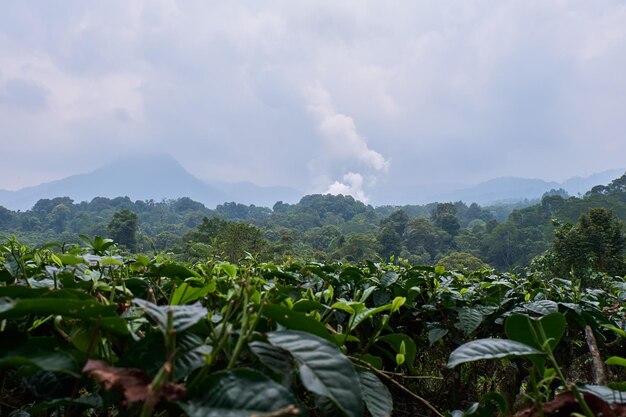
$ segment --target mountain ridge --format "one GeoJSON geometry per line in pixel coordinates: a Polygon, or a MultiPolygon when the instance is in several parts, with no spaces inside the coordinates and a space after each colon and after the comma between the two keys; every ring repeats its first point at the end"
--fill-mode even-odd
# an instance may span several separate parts
{"type": "Polygon", "coordinates": [[[157,200],[187,197],[200,202],[210,208],[226,202],[233,201],[246,204],[273,205],[277,200],[296,201],[301,195],[300,191],[287,187],[264,187],[249,183],[204,182],[186,171],[181,164],[168,154],[158,154],[145,156],[132,156],[114,161],[87,173],[78,174],[13,191],[0,190],[0,205],[13,210],[28,210],[40,199],[67,196],[76,201],[90,201],[95,197],[110,197],[127,196],[133,200],[157,200]]]}
{"type": "MultiPolygon", "coordinates": [[[[243,204],[271,207],[278,201],[296,203],[305,194],[298,190],[284,186],[259,186],[250,182],[203,181],[189,173],[178,161],[168,154],[154,154],[121,158],[89,172],[70,176],[13,191],[0,189],[0,205],[13,210],[30,210],[39,199],[67,196],[76,201],[90,201],[95,197],[113,197],[127,196],[133,200],[158,200],[188,197],[212,209],[219,204],[232,201],[243,204]]],[[[462,201],[467,204],[476,203],[482,205],[517,202],[536,199],[552,189],[563,188],[570,195],[581,195],[596,185],[607,184],[624,173],[625,169],[610,169],[584,177],[576,176],[560,182],[510,176],[494,178],[472,186],[441,192],[422,194],[420,199],[429,202],[462,201]]],[[[414,201],[407,204],[420,204],[424,201],[414,201]]],[[[385,205],[384,201],[377,205],[385,205]]]]}

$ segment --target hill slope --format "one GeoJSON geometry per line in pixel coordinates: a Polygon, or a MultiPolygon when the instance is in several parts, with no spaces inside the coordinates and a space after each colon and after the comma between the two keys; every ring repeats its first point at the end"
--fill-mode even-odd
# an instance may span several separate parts
{"type": "Polygon", "coordinates": [[[151,200],[174,199],[182,197],[188,197],[209,207],[214,207],[218,204],[230,201],[242,202],[247,204],[270,205],[279,199],[296,200],[300,195],[299,191],[284,187],[260,187],[250,183],[222,183],[208,184],[190,174],[171,155],[131,157],[119,160],[88,173],[75,175],[58,180],[14,191],[0,190],[0,205],[13,210],[28,210],[40,199],[67,196],[77,201],[89,201],[95,197],[110,197],[127,196],[134,200],[151,200]]]}

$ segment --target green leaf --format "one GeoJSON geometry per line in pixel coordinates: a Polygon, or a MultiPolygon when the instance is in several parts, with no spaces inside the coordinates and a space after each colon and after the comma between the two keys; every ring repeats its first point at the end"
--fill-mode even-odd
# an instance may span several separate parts
{"type": "Polygon", "coordinates": [[[539,319],[533,319],[525,315],[521,315],[517,314],[509,316],[505,322],[505,332],[508,338],[521,342],[540,350],[542,349],[542,341],[539,336],[540,332],[539,325],[543,330],[547,339],[551,339],[549,343],[552,350],[556,346],[565,332],[566,324],[566,319],[562,313],[551,313],[539,319]]]}
{"type": "Polygon", "coordinates": [[[399,275],[395,272],[393,271],[389,271],[382,275],[380,279],[380,285],[385,288],[386,288],[392,285],[399,279],[399,275]]]}
{"type": "MultiPolygon", "coordinates": [[[[366,309],[365,304],[360,302],[348,301],[338,301],[331,305],[331,308],[343,311],[351,315],[353,315],[366,309]]],[[[387,309],[391,307],[387,306],[387,309]]]]}
{"type": "Polygon", "coordinates": [[[406,352],[405,357],[405,363],[410,370],[413,370],[417,351],[416,345],[413,339],[409,336],[405,334],[401,333],[394,333],[396,334],[391,334],[380,337],[378,340],[383,341],[393,347],[396,352],[400,352],[401,348],[401,344],[404,343],[406,352]]]}
{"type": "Polygon", "coordinates": [[[36,370],[42,370],[54,372],[62,372],[74,375],[79,375],[79,367],[74,358],[68,353],[59,349],[58,341],[50,338],[31,338],[26,344],[2,351],[0,354],[0,367],[7,367],[24,366],[31,367],[36,370]]]}
{"type": "Polygon", "coordinates": [[[405,303],[407,298],[399,296],[397,297],[395,297],[391,304],[391,312],[393,313],[399,310],[405,303]]]}
{"type": "Polygon", "coordinates": [[[506,339],[479,339],[467,343],[460,346],[451,353],[447,365],[450,369],[462,363],[486,359],[495,359],[519,356],[543,355],[542,352],[526,344],[517,341],[506,339]]]}
{"type": "MultiPolygon", "coordinates": [[[[366,319],[376,314],[392,309],[392,304],[389,304],[381,306],[375,308],[363,309],[353,316],[349,323],[350,325],[350,331],[352,331],[362,322],[366,319]]],[[[402,297],[396,297],[399,298],[404,298],[402,297]]]]}
{"type": "Polygon", "coordinates": [[[335,344],[335,339],[331,336],[324,326],[320,322],[309,317],[302,313],[291,310],[283,306],[274,304],[268,304],[263,310],[263,315],[273,320],[288,329],[304,331],[313,334],[331,342],[335,344]]]}
{"type": "Polygon", "coordinates": [[[293,311],[302,312],[306,312],[322,310],[326,310],[328,307],[319,302],[311,300],[304,299],[296,302],[293,307],[293,311]]]}
{"type": "Polygon", "coordinates": [[[613,357],[610,357],[604,362],[608,365],[616,365],[624,367],[626,367],[626,358],[615,356],[611,356],[613,357]]]}
{"type": "Polygon", "coordinates": [[[105,306],[93,299],[87,300],[67,299],[63,298],[58,299],[54,298],[24,299],[10,300],[12,299],[0,299],[0,319],[19,318],[29,314],[44,315],[61,315],[66,317],[70,317],[83,319],[116,316],[116,305],[105,306]]]}
{"type": "Polygon", "coordinates": [[[373,417],[390,417],[393,410],[393,399],[388,389],[380,380],[376,375],[369,371],[358,369],[358,376],[364,401],[368,410],[373,417]]]}
{"type": "Polygon", "coordinates": [[[282,378],[283,385],[288,385],[291,381],[293,370],[293,360],[290,354],[283,350],[268,343],[259,341],[255,341],[248,344],[249,348],[262,363],[282,378]]]}
{"type": "Polygon", "coordinates": [[[466,336],[475,331],[479,327],[483,320],[483,316],[482,312],[478,309],[474,309],[464,306],[459,309],[458,316],[459,321],[453,325],[459,330],[463,331],[466,336]]]}
{"type": "Polygon", "coordinates": [[[186,283],[182,283],[175,291],[170,300],[170,305],[180,305],[189,303],[197,300],[204,297],[215,290],[215,284],[211,285],[207,285],[200,287],[193,287],[186,283]]]}
{"type": "Polygon", "coordinates": [[[108,257],[103,257],[98,260],[99,265],[106,265],[123,266],[123,262],[119,259],[116,257],[110,256],[106,256],[108,257]]]}
{"type": "Polygon", "coordinates": [[[624,338],[626,338],[626,331],[625,331],[622,329],[613,325],[603,324],[602,327],[606,328],[612,331],[616,334],[624,338]]]}
{"type": "Polygon", "coordinates": [[[449,331],[446,329],[438,327],[436,327],[429,330],[428,335],[429,345],[431,346],[435,343],[443,338],[449,331]]]}
{"type": "Polygon", "coordinates": [[[85,261],[82,256],[80,256],[68,253],[58,253],[60,254],[56,254],[56,255],[63,265],[72,265],[83,264],[86,262],[85,261]]]}
{"type": "Polygon", "coordinates": [[[184,332],[177,335],[176,342],[176,350],[174,368],[176,380],[180,380],[188,375],[193,371],[205,365],[206,361],[206,356],[210,354],[212,350],[212,346],[204,344],[204,340],[197,335],[190,332],[184,332]]]}
{"type": "Polygon", "coordinates": [[[214,373],[204,380],[192,394],[196,394],[188,401],[179,403],[184,412],[190,417],[249,417],[253,415],[260,415],[292,405],[297,406],[298,402],[292,394],[286,388],[267,377],[253,370],[243,368],[230,371],[225,371],[214,373]]]}
{"type": "Polygon", "coordinates": [[[71,398],[70,397],[64,398],[60,398],[48,401],[39,402],[29,410],[32,415],[38,415],[51,408],[57,408],[71,404],[73,407],[77,407],[81,409],[103,409],[103,401],[101,397],[97,395],[94,396],[71,398]]]}
{"type": "Polygon", "coordinates": [[[524,306],[528,311],[536,313],[544,316],[548,314],[558,312],[558,305],[556,302],[549,300],[540,300],[534,302],[525,304],[524,306]]]}
{"type": "Polygon", "coordinates": [[[377,369],[382,369],[383,365],[383,363],[382,358],[369,354],[365,354],[361,356],[360,355],[360,359],[368,363],[377,369]]]}
{"type": "Polygon", "coordinates": [[[142,299],[133,299],[133,303],[142,308],[156,323],[158,328],[165,334],[168,330],[168,316],[171,312],[172,316],[173,328],[176,332],[182,332],[207,317],[208,311],[201,304],[197,303],[191,305],[175,306],[157,306],[157,305],[142,299]]]}
{"type": "Polygon", "coordinates": [[[304,332],[294,331],[276,331],[267,334],[269,343],[287,351],[294,357],[299,366],[300,378],[304,386],[310,391],[316,394],[327,397],[348,417],[361,417],[363,413],[362,397],[357,374],[352,364],[339,350],[336,346],[323,339],[304,332]]]}
{"type": "Polygon", "coordinates": [[[181,265],[177,264],[168,264],[159,269],[159,275],[171,278],[178,278],[185,279],[191,277],[198,277],[199,275],[195,272],[181,265]]]}
{"type": "Polygon", "coordinates": [[[237,266],[227,263],[223,263],[219,265],[219,269],[227,274],[230,278],[234,278],[237,274],[237,266]]]}

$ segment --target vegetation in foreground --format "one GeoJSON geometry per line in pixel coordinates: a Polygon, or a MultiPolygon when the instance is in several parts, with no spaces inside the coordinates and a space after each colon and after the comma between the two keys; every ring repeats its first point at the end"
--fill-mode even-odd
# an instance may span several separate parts
{"type": "Polygon", "coordinates": [[[557,277],[540,264],[525,276],[485,269],[472,272],[400,263],[263,263],[250,256],[236,264],[208,258],[185,264],[164,256],[122,255],[111,239],[83,237],[82,245],[48,244],[38,248],[24,246],[12,238],[4,239],[0,248],[0,414],[15,417],[46,415],[233,416],[341,415],[346,417],[404,415],[508,415],[520,410],[523,415],[624,415],[624,340],[624,278],[594,271],[592,262],[586,270],[557,277]]]}

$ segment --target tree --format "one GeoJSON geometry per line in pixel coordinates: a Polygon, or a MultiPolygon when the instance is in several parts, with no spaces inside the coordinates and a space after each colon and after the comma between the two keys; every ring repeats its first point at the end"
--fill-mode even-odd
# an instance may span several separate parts
{"type": "Polygon", "coordinates": [[[470,271],[474,271],[482,269],[487,269],[491,267],[479,258],[470,253],[464,252],[452,252],[438,261],[437,264],[443,266],[447,269],[452,270],[457,270],[466,269],[470,271]]]}
{"type": "Polygon", "coordinates": [[[65,225],[69,218],[71,213],[69,208],[65,204],[61,203],[53,207],[53,208],[47,216],[47,220],[52,228],[56,233],[60,233],[65,229],[65,225]]]}
{"type": "Polygon", "coordinates": [[[116,213],[108,224],[107,228],[112,239],[132,251],[136,250],[137,245],[137,241],[138,219],[137,215],[128,209],[125,209],[116,213]]]}
{"type": "Polygon", "coordinates": [[[0,230],[8,230],[14,219],[14,215],[12,211],[9,210],[2,206],[0,206],[0,230]]]}
{"type": "Polygon", "coordinates": [[[460,228],[460,224],[459,220],[456,216],[457,210],[456,206],[452,203],[438,203],[435,209],[431,213],[431,219],[435,225],[448,233],[453,237],[457,234],[460,228]]]}
{"type": "Polygon", "coordinates": [[[382,229],[386,226],[391,226],[400,236],[404,233],[406,225],[409,220],[409,217],[404,210],[397,210],[392,213],[387,217],[380,221],[380,225],[382,229]]]}
{"type": "Polygon", "coordinates": [[[186,235],[184,239],[187,243],[187,247],[191,247],[196,243],[202,243],[210,246],[212,255],[219,255],[223,256],[231,262],[236,262],[242,259],[246,254],[246,252],[256,254],[265,252],[269,243],[264,239],[261,229],[253,225],[244,223],[228,221],[217,217],[211,218],[205,217],[202,222],[197,228],[186,235]]]}
{"type": "Polygon", "coordinates": [[[432,261],[437,255],[446,251],[450,239],[450,235],[444,231],[434,226],[428,219],[415,217],[409,220],[404,233],[405,245],[410,253],[423,253],[424,250],[428,252],[432,261]]]}
{"type": "Polygon", "coordinates": [[[377,237],[380,247],[380,252],[381,256],[384,260],[388,260],[392,255],[400,255],[402,248],[402,238],[401,236],[392,225],[386,225],[380,229],[380,231],[377,237]]]}
{"type": "Polygon", "coordinates": [[[614,274],[624,274],[624,252],[626,248],[626,241],[624,235],[622,222],[614,216],[613,212],[604,208],[591,208],[587,214],[581,215],[576,225],[572,226],[568,224],[562,226],[556,231],[550,258],[553,272],[564,277],[572,271],[580,277],[584,276],[589,270],[614,274]]]}
{"type": "Polygon", "coordinates": [[[373,260],[377,258],[378,251],[379,249],[377,240],[373,236],[363,233],[365,234],[349,234],[341,241],[337,250],[333,255],[336,258],[344,259],[350,262],[363,262],[367,260],[373,260]]]}

